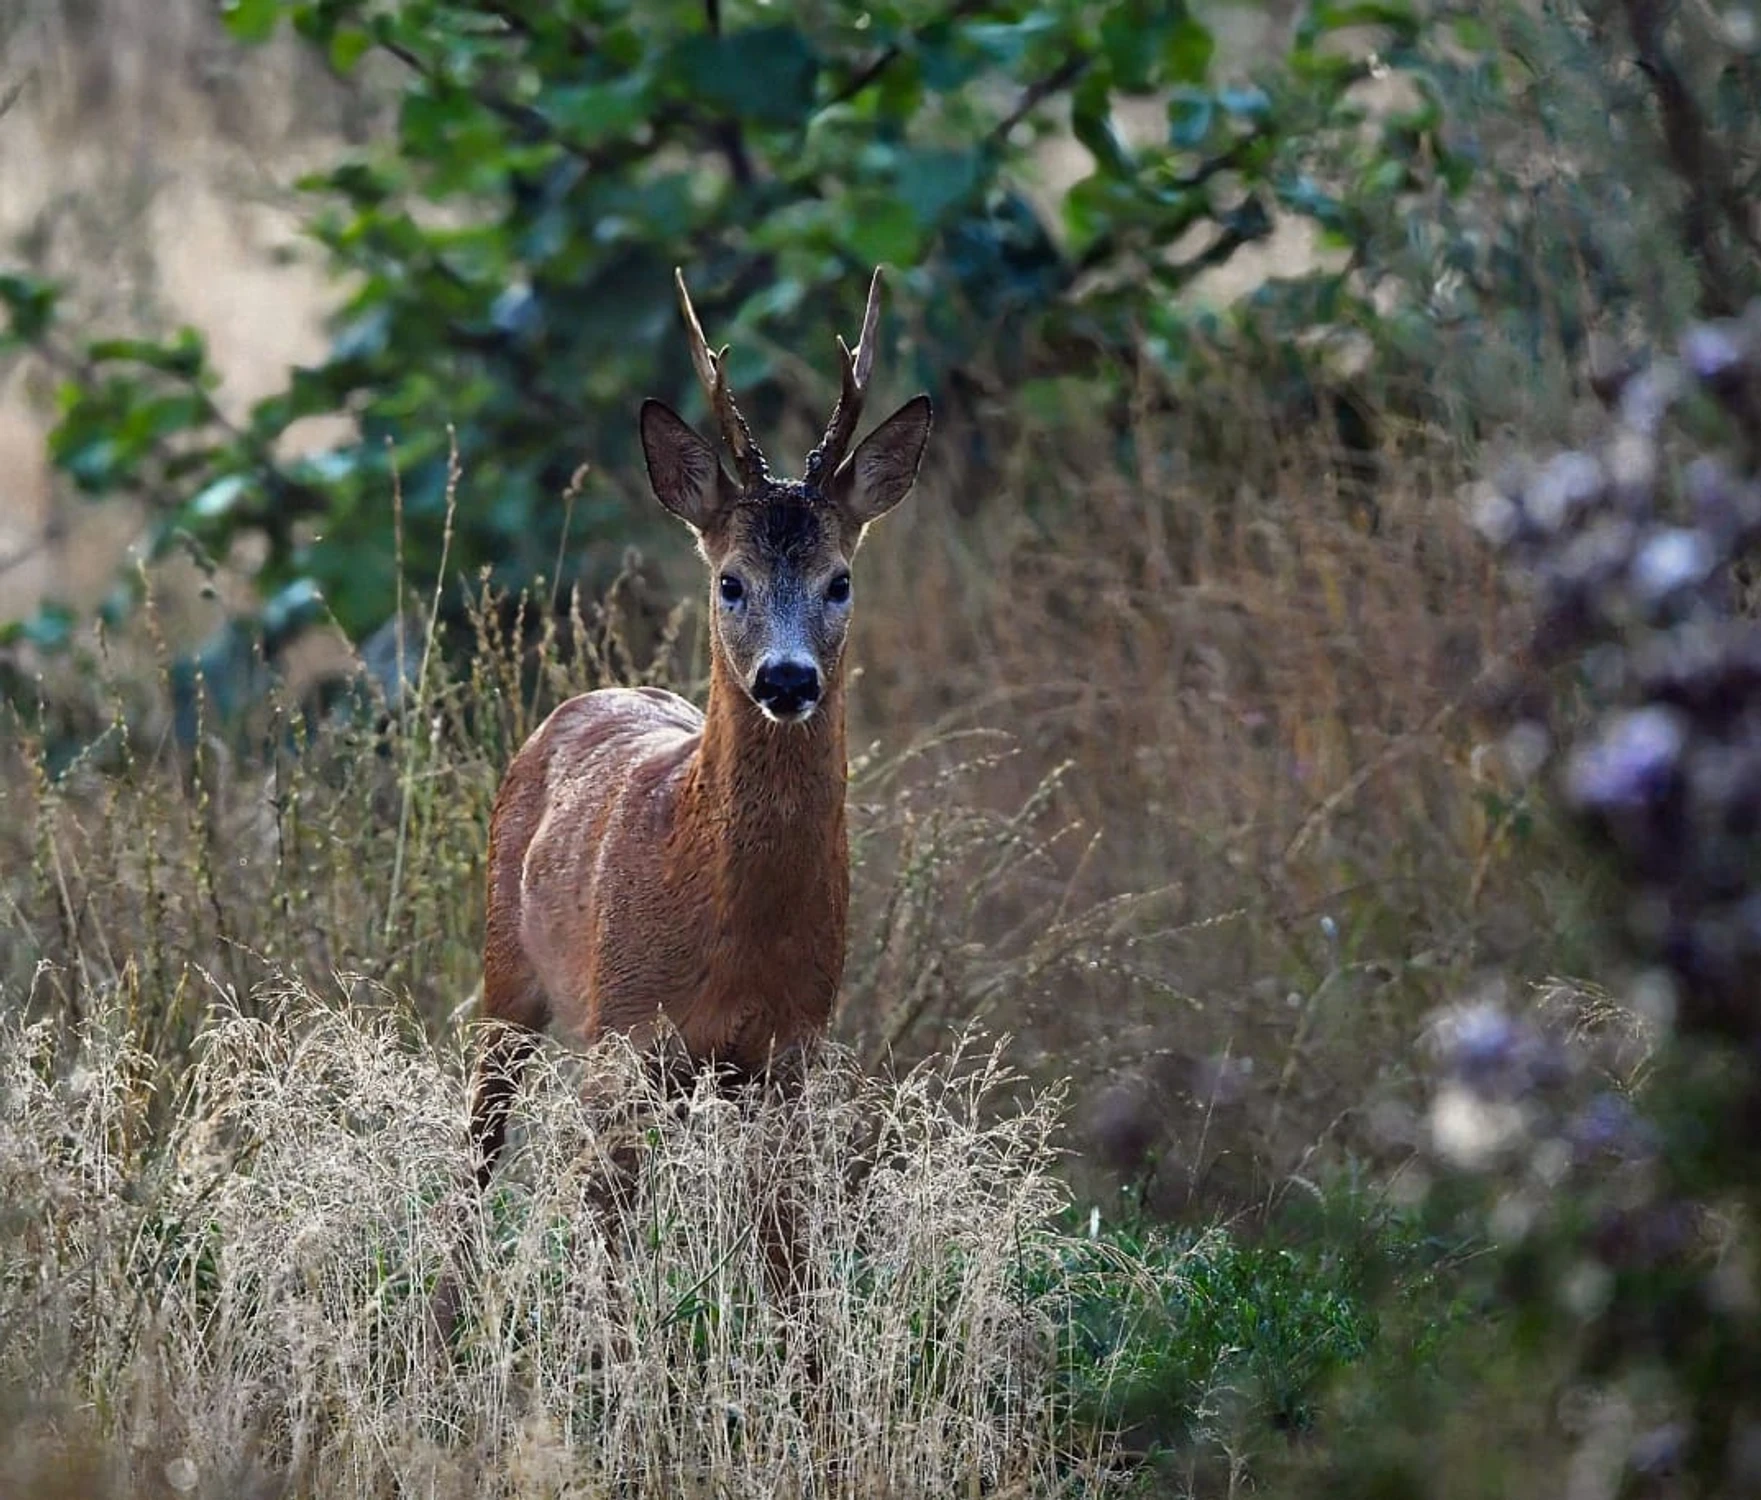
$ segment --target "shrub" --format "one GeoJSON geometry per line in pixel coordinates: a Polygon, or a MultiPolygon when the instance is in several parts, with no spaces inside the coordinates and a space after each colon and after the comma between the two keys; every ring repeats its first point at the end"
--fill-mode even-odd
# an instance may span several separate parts
{"type": "MultiPolygon", "coordinates": [[[[1349,251],[1375,261],[1396,204],[1455,193],[1470,173],[1441,124],[1434,76],[1453,67],[1404,4],[1317,6],[1293,36],[1286,64],[1262,84],[1213,77],[1214,38],[1188,5],[966,4],[941,17],[910,3],[822,7],[789,21],[759,11],[585,0],[565,5],[258,0],[228,8],[234,34],[257,41],[287,22],[342,75],[383,63],[395,80],[395,136],[312,175],[310,233],[345,286],[329,357],[244,414],[220,410],[203,342],[191,330],[67,341],[52,284],[30,273],[0,276],[6,348],[45,348],[62,387],[52,455],[80,491],[144,501],[151,557],[186,548],[214,567],[249,549],[270,648],[328,617],[359,642],[388,618],[400,562],[386,507],[394,463],[406,495],[403,565],[424,579],[451,565],[515,592],[562,558],[597,594],[626,546],[655,536],[636,472],[632,404],[643,395],[694,400],[670,291],[673,266],[686,264],[707,328],[734,348],[730,373],[763,430],[801,439],[831,404],[833,334],[851,335],[870,266],[885,261],[898,272],[882,378],[933,390],[963,505],[997,482],[1002,443],[988,391],[1015,390],[1038,424],[1103,407],[1119,435],[1146,388],[1250,364],[1286,389],[1290,421],[1331,410],[1319,367],[1289,336],[1301,329],[1377,328],[1367,282],[1339,268],[1349,251]],[[1179,300],[1200,274],[1269,235],[1279,214],[1309,220],[1342,254],[1267,291],[1224,356],[1216,320],[1179,300]],[[1366,132],[1353,87],[1389,63],[1411,78],[1425,101],[1366,132]],[[1092,157],[1093,171],[1040,207],[1035,147],[1066,128],[1092,157]],[[285,437],[305,417],[346,414],[354,435],[327,451],[292,457],[285,437]],[[450,427],[480,497],[444,539],[450,427]],[[1141,140],[1124,129],[1127,106],[1162,99],[1165,126],[1141,140]],[[1337,45],[1368,22],[1379,52],[1337,45]]],[[[24,631],[39,646],[64,642],[74,621],[52,608],[24,631]]],[[[1376,446],[1348,401],[1337,412],[1360,449],[1376,446]]],[[[105,618],[127,613],[137,584],[125,576],[105,618]]]]}

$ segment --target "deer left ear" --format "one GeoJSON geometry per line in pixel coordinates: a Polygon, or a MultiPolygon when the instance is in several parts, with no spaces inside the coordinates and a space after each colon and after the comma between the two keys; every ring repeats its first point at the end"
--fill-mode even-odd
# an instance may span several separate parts
{"type": "Polygon", "coordinates": [[[906,403],[871,432],[837,468],[828,486],[828,497],[850,523],[864,527],[902,502],[915,481],[932,425],[932,410],[928,395],[919,395],[906,403]]]}
{"type": "Polygon", "coordinates": [[[711,527],[737,494],[734,484],[720,465],[713,446],[665,404],[652,398],[644,401],[640,414],[640,433],[651,486],[661,505],[700,534],[711,527]]]}

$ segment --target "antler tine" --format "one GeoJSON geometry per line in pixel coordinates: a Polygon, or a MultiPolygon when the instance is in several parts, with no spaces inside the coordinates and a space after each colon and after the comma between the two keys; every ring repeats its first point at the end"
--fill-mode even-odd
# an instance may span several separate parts
{"type": "Polygon", "coordinates": [[[714,354],[708,347],[701,325],[690,298],[681,268],[675,266],[675,284],[683,318],[686,325],[691,358],[697,375],[707,394],[713,393],[717,379],[717,362],[714,354]]]}
{"type": "MultiPolygon", "coordinates": [[[[881,268],[877,266],[872,276],[859,343],[855,352],[854,378],[860,394],[865,396],[874,357],[879,319],[883,273],[881,268]]],[[[846,350],[846,364],[850,352],[846,350]]]]}
{"type": "Polygon", "coordinates": [[[768,477],[768,466],[737,407],[727,384],[723,363],[727,352],[726,345],[719,352],[710,350],[688,292],[681,268],[675,267],[675,284],[686,329],[692,363],[743,483],[749,485],[768,477]]]}
{"type": "Polygon", "coordinates": [[[837,339],[841,365],[841,391],[824,435],[807,460],[805,479],[810,486],[820,488],[842,460],[860,419],[876,351],[883,273],[878,265],[873,274],[858,344],[853,353],[840,334],[837,339]]]}

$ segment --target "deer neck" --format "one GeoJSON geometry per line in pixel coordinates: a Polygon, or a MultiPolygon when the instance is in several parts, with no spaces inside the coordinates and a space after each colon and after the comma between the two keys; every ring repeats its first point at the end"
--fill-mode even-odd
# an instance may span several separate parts
{"type": "Polygon", "coordinates": [[[819,710],[804,725],[778,724],[767,720],[740,685],[717,643],[712,651],[711,678],[701,743],[687,793],[698,828],[708,831],[707,848],[701,848],[723,879],[730,898],[773,906],[832,888],[843,889],[848,877],[845,814],[847,759],[844,694],[841,669],[829,673],[819,710]]]}

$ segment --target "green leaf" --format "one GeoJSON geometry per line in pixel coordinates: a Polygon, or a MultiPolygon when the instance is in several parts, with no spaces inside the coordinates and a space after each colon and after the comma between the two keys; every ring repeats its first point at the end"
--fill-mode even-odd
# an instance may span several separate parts
{"type": "Polygon", "coordinates": [[[1397,193],[1406,187],[1410,180],[1410,170],[1407,162],[1397,159],[1386,159],[1379,162],[1369,171],[1364,180],[1365,188],[1376,195],[1387,195],[1397,193]]]}
{"type": "Polygon", "coordinates": [[[1026,62],[1037,44],[1054,37],[1062,21],[1053,8],[1035,9],[1022,21],[1007,23],[977,22],[964,27],[964,38],[994,64],[1007,71],[1013,71],[1026,62]]]}
{"type": "Polygon", "coordinates": [[[224,0],[222,8],[224,23],[234,36],[248,43],[262,43],[274,33],[280,10],[280,0],[224,0]]]}
{"type": "Polygon", "coordinates": [[[1215,116],[1215,99],[1208,93],[1188,87],[1172,91],[1167,108],[1170,124],[1170,141],[1177,149],[1192,150],[1201,147],[1210,135],[1215,116]]]}
{"type": "Polygon", "coordinates": [[[285,636],[320,617],[323,610],[323,595],[317,583],[309,577],[301,577],[293,580],[265,602],[261,618],[265,629],[271,636],[285,636]]]}
{"type": "Polygon", "coordinates": [[[539,98],[538,107],[576,145],[591,145],[627,134],[647,119],[653,110],[647,77],[634,75],[609,83],[573,84],[545,91],[539,98]]]}
{"type": "Polygon", "coordinates": [[[350,320],[338,329],[331,348],[331,358],[337,361],[348,361],[373,357],[384,352],[388,346],[391,332],[391,307],[384,301],[370,306],[358,316],[350,320]]]}
{"type": "Polygon", "coordinates": [[[71,640],[76,621],[74,613],[68,606],[54,602],[46,602],[30,617],[23,622],[19,634],[29,643],[46,652],[53,652],[64,648],[71,640]]]}
{"type": "Polygon", "coordinates": [[[81,488],[90,492],[97,492],[108,488],[118,477],[119,444],[107,434],[99,432],[73,444],[60,444],[52,436],[51,453],[58,465],[70,475],[81,488]]]}
{"type": "Polygon", "coordinates": [[[191,379],[201,375],[205,362],[205,345],[200,333],[186,326],[168,341],[123,338],[92,341],[87,347],[88,357],[95,362],[121,361],[138,363],[163,372],[191,379]]]}
{"type": "Polygon", "coordinates": [[[1135,165],[1113,130],[1111,122],[1111,98],[1104,77],[1091,73],[1073,92],[1071,106],[1073,131],[1079,141],[1092,153],[1103,170],[1120,178],[1134,175],[1135,165]]]}
{"type": "Polygon", "coordinates": [[[967,198],[979,180],[980,162],[977,153],[970,151],[924,150],[904,153],[897,172],[899,196],[915,215],[919,226],[927,231],[936,227],[947,212],[967,198]]]}
{"type": "Polygon", "coordinates": [[[1134,1],[1110,7],[1099,26],[1102,49],[1115,86],[1127,92],[1146,93],[1170,82],[1199,83],[1207,76],[1215,45],[1210,29],[1181,3],[1134,1]]]}
{"type": "Polygon", "coordinates": [[[1297,46],[1301,49],[1310,49],[1318,38],[1334,31],[1361,26],[1384,26],[1391,29],[1398,43],[1409,43],[1417,38],[1419,19],[1414,5],[1408,0],[1317,0],[1304,19],[1297,33],[1297,46]]]}
{"type": "Polygon", "coordinates": [[[711,105],[755,123],[785,127],[800,124],[813,111],[819,60],[800,31],[784,25],[739,31],[723,36],[695,35],[677,44],[670,60],[686,97],[701,105],[711,105]]]}
{"type": "Polygon", "coordinates": [[[845,249],[858,264],[883,264],[908,265],[917,260],[923,242],[919,218],[910,206],[892,195],[864,196],[850,205],[851,217],[840,236],[845,249]]]}
{"type": "Polygon", "coordinates": [[[1162,69],[1164,78],[1171,82],[1198,84],[1207,78],[1215,49],[1215,41],[1209,28],[1192,15],[1184,15],[1170,27],[1162,49],[1162,69]]]}
{"type": "Polygon", "coordinates": [[[58,293],[52,284],[42,279],[18,273],[0,273],[0,303],[4,303],[9,316],[9,325],[6,335],[7,342],[30,343],[42,337],[53,317],[58,293]]]}
{"type": "Polygon", "coordinates": [[[1315,220],[1325,229],[1343,233],[1349,229],[1349,219],[1343,204],[1306,174],[1280,183],[1275,190],[1280,203],[1293,211],[1315,220]]]}
{"type": "Polygon", "coordinates": [[[1064,200],[1064,218],[1073,253],[1081,255],[1093,244],[1125,223],[1133,222],[1141,218],[1141,205],[1135,187],[1097,172],[1074,185],[1064,200]]]}
{"type": "Polygon", "coordinates": [[[118,627],[139,600],[141,587],[138,574],[129,574],[115,583],[98,606],[98,616],[103,625],[110,628],[118,627]]]}
{"type": "Polygon", "coordinates": [[[331,66],[337,73],[346,76],[352,72],[361,59],[372,47],[372,38],[364,28],[341,25],[329,39],[327,53],[331,66]]]}
{"type": "Polygon", "coordinates": [[[128,413],[123,425],[123,433],[133,442],[146,446],[206,424],[212,413],[205,398],[196,392],[179,391],[168,394],[157,395],[140,402],[128,413]]]}
{"type": "Polygon", "coordinates": [[[1271,117],[1271,100],[1264,90],[1252,86],[1223,88],[1216,94],[1217,102],[1231,118],[1258,123],[1271,117]]]}
{"type": "Polygon", "coordinates": [[[1471,184],[1476,173],[1477,165],[1473,157],[1465,152],[1449,149],[1439,143],[1436,154],[1438,168],[1448,192],[1452,197],[1457,196],[1471,184]]]}
{"type": "Polygon", "coordinates": [[[1496,35],[1485,19],[1477,15],[1463,14],[1455,17],[1452,22],[1452,28],[1456,42],[1463,48],[1472,52],[1490,52],[1496,48],[1496,35]]]}
{"type": "Polygon", "coordinates": [[[250,414],[248,431],[263,444],[273,442],[291,424],[304,418],[330,413],[345,403],[353,390],[353,382],[333,365],[316,369],[297,367],[291,369],[287,389],[254,404],[250,414]]]}
{"type": "Polygon", "coordinates": [[[1103,50],[1115,85],[1124,91],[1138,93],[1149,92],[1156,84],[1160,60],[1157,46],[1158,32],[1164,28],[1153,23],[1147,25],[1140,4],[1112,6],[1099,24],[1103,50]]]}
{"type": "Polygon", "coordinates": [[[950,39],[948,27],[942,26],[932,29],[942,34],[933,37],[927,33],[918,39],[915,53],[923,85],[938,93],[952,92],[963,88],[984,69],[985,59],[980,50],[950,39]]]}
{"type": "Polygon", "coordinates": [[[292,463],[288,470],[295,479],[315,485],[335,486],[357,475],[363,466],[364,456],[360,449],[333,449],[303,456],[292,463]]]}

